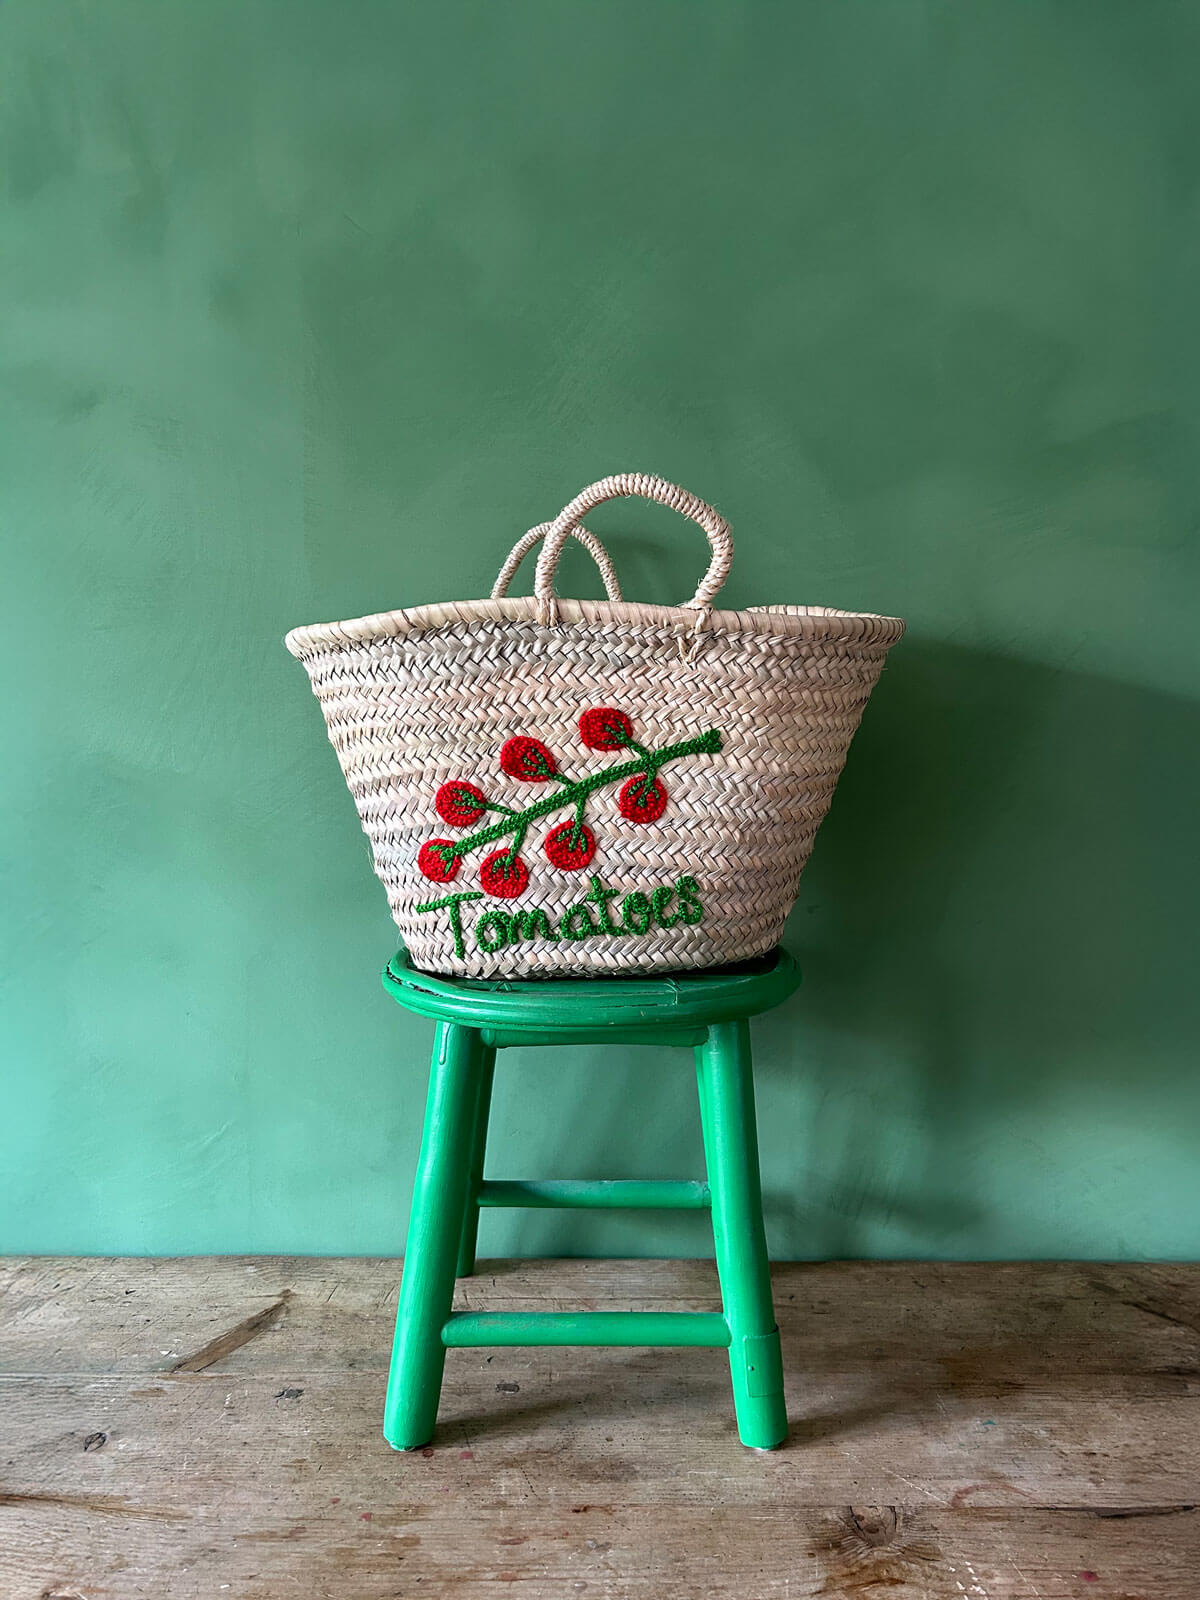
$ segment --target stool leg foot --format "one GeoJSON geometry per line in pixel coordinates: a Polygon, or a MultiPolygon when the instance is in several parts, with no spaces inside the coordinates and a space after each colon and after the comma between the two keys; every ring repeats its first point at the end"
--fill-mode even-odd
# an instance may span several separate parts
{"type": "Polygon", "coordinates": [[[474,1274],[480,1212],[477,1197],[482,1180],[495,1064],[495,1048],[481,1046],[481,1063],[472,1140],[472,1151],[462,1234],[457,1263],[457,1277],[466,1277],[474,1274]]]}
{"type": "Polygon", "coordinates": [[[745,1019],[711,1026],[707,1041],[696,1049],[704,1144],[712,1202],[713,1232],[726,1319],[731,1330],[730,1367],[739,1437],[746,1446],[762,1449],[776,1448],[788,1435],[779,1334],[774,1315],[762,1209],[749,1026],[745,1019]]]}
{"type": "Polygon", "coordinates": [[[455,1024],[439,1022],[435,1038],[423,1135],[418,1162],[385,1406],[384,1435],[395,1449],[411,1449],[426,1444],[434,1432],[445,1358],[441,1330],[451,1311],[457,1257],[461,1241],[484,1050],[477,1031],[455,1024]]]}

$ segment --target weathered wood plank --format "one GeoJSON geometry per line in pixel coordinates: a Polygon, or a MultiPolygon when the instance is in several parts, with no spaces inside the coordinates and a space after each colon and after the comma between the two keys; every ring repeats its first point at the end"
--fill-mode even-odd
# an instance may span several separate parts
{"type": "Polygon", "coordinates": [[[904,1504],[837,1506],[789,1513],[720,1509],[663,1515],[653,1508],[604,1503],[559,1510],[522,1502],[447,1513],[422,1503],[404,1503],[366,1519],[357,1501],[314,1510],[201,1517],[175,1524],[74,1508],[60,1513],[52,1526],[31,1516],[0,1554],[0,1579],[7,1600],[196,1600],[219,1600],[224,1592],[243,1600],[415,1600],[424,1595],[469,1600],[561,1600],[578,1594],[592,1600],[976,1600],[1194,1600],[1200,1556],[1195,1514],[1164,1515],[1121,1522],[1076,1512],[936,1511],[904,1504]]]}
{"type": "MultiPolygon", "coordinates": [[[[221,1261],[8,1263],[0,1296],[0,1595],[5,1600],[313,1596],[598,1597],[823,1600],[1194,1600],[1200,1588],[1200,1270],[1182,1267],[790,1265],[775,1272],[794,1434],[787,1450],[758,1456],[738,1447],[721,1351],[507,1350],[450,1352],[442,1427],[430,1450],[397,1457],[379,1435],[396,1262],[221,1261]]],[[[471,1307],[713,1307],[716,1283],[708,1263],[492,1263],[463,1289],[471,1307]]]]}
{"type": "Polygon", "coordinates": [[[1200,1498],[1200,1399],[1026,1395],[948,1396],[897,1391],[882,1374],[805,1395],[788,1375],[794,1436],[790,1448],[764,1458],[738,1448],[721,1352],[496,1350],[452,1352],[433,1456],[394,1456],[381,1441],[382,1374],[288,1372],[271,1376],[160,1376],[134,1384],[124,1376],[0,1380],[5,1492],[122,1493],[138,1502],[160,1496],[164,1470],[180,1450],[207,1475],[226,1485],[287,1481],[287,1465],[352,1460],[356,1472],[373,1463],[389,1484],[420,1482],[449,1497],[522,1493],[602,1500],[617,1492],[622,1502],[701,1507],[713,1502],[779,1507],[920,1497],[927,1505],[1118,1507],[1176,1504],[1200,1498]],[[85,1440],[107,1434],[103,1449],[83,1450],[85,1440]]]}
{"type": "MultiPolygon", "coordinates": [[[[780,1322],[798,1368],[818,1379],[826,1372],[859,1371],[882,1362],[908,1367],[941,1367],[951,1384],[1053,1384],[1087,1384],[1107,1374],[1119,1389],[1167,1393],[1200,1381],[1200,1270],[1177,1265],[1119,1266],[1050,1263],[969,1265],[890,1263],[776,1264],[775,1292],[780,1322]]],[[[0,1263],[0,1372],[39,1371],[162,1372],[288,1295],[287,1306],[221,1365],[230,1372],[274,1371],[282,1350],[308,1368],[386,1368],[401,1265],[394,1260],[196,1258],[168,1261],[33,1261],[0,1263]],[[77,1337],[84,1316],[89,1338],[77,1337]]],[[[481,1262],[480,1276],[459,1285],[460,1309],[718,1309],[716,1274],[709,1261],[481,1262]]]]}

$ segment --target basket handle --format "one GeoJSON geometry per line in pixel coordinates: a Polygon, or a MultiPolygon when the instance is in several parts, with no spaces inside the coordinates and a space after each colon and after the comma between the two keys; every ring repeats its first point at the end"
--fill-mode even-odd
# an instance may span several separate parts
{"type": "Polygon", "coordinates": [[[642,474],[625,473],[608,477],[588,486],[568,504],[549,527],[538,560],[534,586],[535,597],[551,610],[555,598],[554,575],[566,539],[577,527],[580,519],[596,506],[616,498],[640,496],[670,507],[697,523],[707,535],[712,551],[710,564],[687,607],[706,612],[726,580],[731,565],[733,548],[729,524],[715,509],[687,491],[658,477],[642,474]]]}
{"type": "MultiPolygon", "coordinates": [[[[619,582],[609,554],[599,539],[579,523],[569,531],[590,554],[598,568],[603,582],[609,602],[621,602],[622,596],[619,582]]],[[[515,544],[499,573],[491,591],[491,599],[505,598],[510,582],[528,551],[551,530],[555,524],[548,522],[529,529],[515,544]]]]}

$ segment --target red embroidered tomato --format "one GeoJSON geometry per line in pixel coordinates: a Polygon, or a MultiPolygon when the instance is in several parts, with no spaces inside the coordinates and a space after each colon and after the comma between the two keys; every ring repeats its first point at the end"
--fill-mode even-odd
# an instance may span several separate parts
{"type": "Polygon", "coordinates": [[[480,868],[480,884],[485,893],[491,896],[503,898],[514,898],[524,891],[529,881],[528,867],[519,855],[509,859],[506,850],[497,850],[484,859],[480,868]]]}
{"type": "Polygon", "coordinates": [[[574,843],[572,837],[576,832],[576,824],[572,819],[558,825],[547,834],[544,841],[545,854],[552,865],[562,870],[569,871],[579,870],[588,865],[595,855],[596,843],[592,830],[585,825],[580,825],[574,843]]]}
{"type": "Polygon", "coordinates": [[[460,866],[460,858],[452,853],[453,842],[445,839],[433,839],[422,845],[417,858],[418,869],[426,877],[436,882],[449,882],[456,876],[460,866]]]}
{"type": "Polygon", "coordinates": [[[475,823],[487,809],[486,796],[474,785],[464,781],[451,781],[440,786],[435,797],[435,806],[438,813],[448,824],[458,827],[468,827],[475,823]]]}
{"type": "Polygon", "coordinates": [[[626,747],[632,741],[632,723],[630,717],[621,710],[608,707],[594,707],[584,712],[579,721],[579,729],[582,740],[589,748],[607,751],[626,747]]]}
{"type": "Polygon", "coordinates": [[[519,736],[507,740],[501,749],[500,764],[506,774],[525,782],[544,782],[555,776],[557,770],[552,754],[541,741],[529,737],[519,736]]]}
{"type": "Polygon", "coordinates": [[[631,822],[642,824],[652,823],[663,815],[667,802],[667,790],[660,779],[648,780],[644,774],[628,779],[619,792],[618,802],[621,815],[631,822]]]}

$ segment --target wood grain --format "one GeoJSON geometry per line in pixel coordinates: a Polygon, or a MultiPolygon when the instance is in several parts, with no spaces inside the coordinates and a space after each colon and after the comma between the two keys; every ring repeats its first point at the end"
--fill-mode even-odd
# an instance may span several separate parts
{"type": "MultiPolygon", "coordinates": [[[[222,1260],[9,1262],[0,1276],[0,1594],[7,1600],[116,1596],[511,1596],[709,1596],[745,1600],[939,1600],[1194,1599],[1200,1585],[1200,1270],[1178,1266],[791,1264],[774,1269],[794,1436],[784,1451],[759,1456],[737,1446],[722,1352],[611,1350],[450,1351],[440,1433],[429,1450],[396,1456],[379,1433],[398,1265],[395,1261],[222,1260]]],[[[470,1308],[712,1309],[716,1282],[707,1262],[491,1262],[459,1291],[470,1308]]]]}

